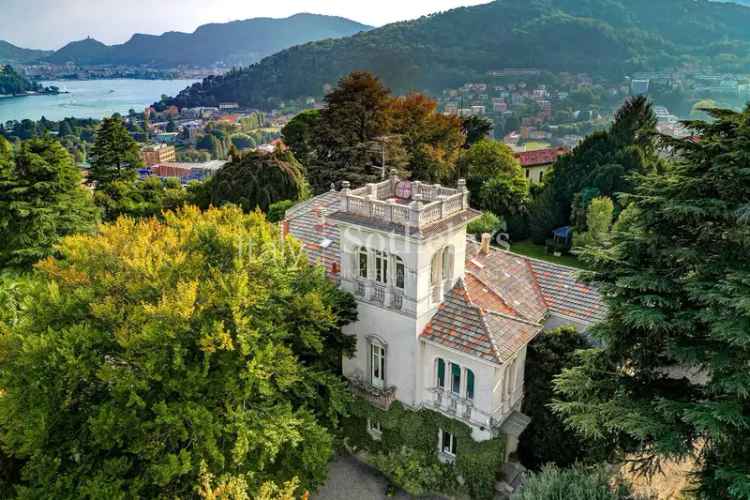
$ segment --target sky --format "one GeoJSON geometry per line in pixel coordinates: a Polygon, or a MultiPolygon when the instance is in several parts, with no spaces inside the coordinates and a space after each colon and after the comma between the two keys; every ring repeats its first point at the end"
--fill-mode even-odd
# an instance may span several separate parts
{"type": "Polygon", "coordinates": [[[160,34],[166,31],[179,31],[192,32],[201,24],[259,17],[284,17],[301,12],[342,16],[365,24],[379,26],[457,7],[487,3],[487,0],[255,0],[0,0],[0,39],[25,48],[57,49],[69,42],[90,36],[107,44],[122,43],[128,40],[133,33],[160,34]]]}

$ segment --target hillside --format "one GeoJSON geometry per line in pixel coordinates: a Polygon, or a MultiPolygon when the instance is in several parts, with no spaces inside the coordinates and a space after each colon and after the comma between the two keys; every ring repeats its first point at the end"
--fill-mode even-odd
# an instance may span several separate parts
{"type": "Polygon", "coordinates": [[[100,64],[145,65],[158,67],[193,66],[208,66],[220,63],[231,65],[247,65],[286,48],[311,41],[348,36],[371,27],[342,18],[310,14],[298,14],[284,19],[259,18],[218,24],[201,25],[194,33],[168,32],[158,36],[152,35],[136,34],[124,44],[108,46],[92,39],[70,43],[45,60],[55,63],[75,62],[79,64],[100,64]]]}
{"type": "Polygon", "coordinates": [[[725,69],[747,68],[750,57],[750,7],[700,0],[498,0],[489,4],[456,9],[407,22],[396,23],[343,39],[323,41],[290,48],[245,69],[209,79],[182,92],[173,102],[182,105],[210,104],[228,100],[262,108],[271,107],[280,100],[321,95],[325,84],[334,84],[342,76],[355,69],[369,70],[377,74],[396,92],[414,89],[435,91],[485,75],[489,70],[507,67],[532,67],[555,71],[586,72],[600,75],[620,77],[635,70],[664,68],[684,62],[723,61],[725,69]]]}
{"type": "Polygon", "coordinates": [[[28,49],[18,47],[8,42],[0,40],[0,64],[18,64],[33,61],[44,57],[52,53],[51,51],[28,49]]]}
{"type": "Polygon", "coordinates": [[[11,65],[0,65],[0,95],[7,95],[22,94],[28,91],[33,91],[40,90],[38,85],[30,81],[15,71],[11,65]]]}

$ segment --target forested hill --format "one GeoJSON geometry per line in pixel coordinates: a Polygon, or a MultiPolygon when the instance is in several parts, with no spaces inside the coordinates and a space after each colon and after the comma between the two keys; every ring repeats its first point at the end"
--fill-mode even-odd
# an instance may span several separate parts
{"type": "Polygon", "coordinates": [[[158,36],[152,35],[136,34],[127,42],[120,45],[108,46],[92,39],[72,42],[47,58],[47,62],[58,63],[144,65],[160,67],[191,66],[207,66],[222,62],[229,65],[244,65],[253,63],[269,55],[294,45],[330,38],[344,37],[371,28],[345,18],[310,14],[298,14],[284,19],[259,18],[200,26],[194,33],[168,32],[158,36]]]}
{"type": "Polygon", "coordinates": [[[245,105],[266,108],[273,106],[278,100],[321,95],[325,84],[334,84],[342,76],[356,69],[373,71],[397,93],[412,89],[439,90],[484,75],[490,70],[507,67],[524,67],[619,76],[637,69],[661,69],[681,62],[698,61],[720,62],[726,70],[749,67],[750,58],[750,8],[705,0],[498,0],[488,4],[451,10],[411,21],[397,23],[339,40],[329,40],[292,47],[245,69],[209,79],[182,92],[173,102],[182,105],[212,104],[223,101],[237,101],[245,105]]]}
{"type": "Polygon", "coordinates": [[[18,47],[6,41],[0,40],[0,64],[18,64],[33,61],[44,57],[52,53],[50,51],[27,49],[18,47]]]}
{"type": "Polygon", "coordinates": [[[40,85],[30,81],[15,71],[11,65],[0,65],[0,95],[9,95],[22,94],[29,91],[35,91],[40,90],[40,85]]]}

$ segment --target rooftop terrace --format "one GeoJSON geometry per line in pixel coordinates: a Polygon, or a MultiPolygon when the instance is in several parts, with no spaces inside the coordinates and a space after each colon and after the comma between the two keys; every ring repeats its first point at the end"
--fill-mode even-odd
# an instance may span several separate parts
{"type": "Polygon", "coordinates": [[[460,178],[457,188],[449,188],[436,184],[428,184],[418,181],[413,182],[401,180],[394,175],[390,179],[377,183],[371,183],[356,189],[351,189],[348,181],[342,182],[340,213],[345,220],[347,214],[359,219],[368,219],[382,226],[402,226],[407,234],[421,232],[427,228],[469,212],[469,193],[464,180],[460,178]]]}

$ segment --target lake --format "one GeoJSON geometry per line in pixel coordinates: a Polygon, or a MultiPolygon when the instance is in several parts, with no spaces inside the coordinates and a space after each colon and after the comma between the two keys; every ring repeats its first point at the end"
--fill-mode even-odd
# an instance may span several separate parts
{"type": "Polygon", "coordinates": [[[116,79],[115,80],[57,81],[40,82],[45,86],[56,86],[63,90],[68,90],[68,94],[0,98],[0,124],[10,120],[21,120],[25,119],[38,120],[43,116],[50,120],[58,121],[67,117],[99,119],[117,112],[126,115],[131,108],[141,112],[147,106],[159,100],[162,94],[173,96],[181,90],[195,82],[195,80],[152,80],[116,79]]]}

